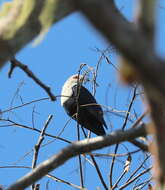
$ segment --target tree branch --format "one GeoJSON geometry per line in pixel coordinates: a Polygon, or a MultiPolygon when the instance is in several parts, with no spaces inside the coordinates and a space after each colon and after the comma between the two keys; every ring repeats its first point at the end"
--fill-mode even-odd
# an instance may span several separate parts
{"type": "Polygon", "coordinates": [[[31,78],[43,89],[44,89],[49,96],[52,101],[55,101],[56,100],[56,96],[51,92],[51,88],[43,83],[39,78],[37,78],[35,74],[29,69],[27,65],[23,64],[14,57],[9,61],[11,62],[11,66],[8,74],[8,77],[11,78],[11,76],[15,68],[18,67],[21,69],[31,78]]]}
{"type": "Polygon", "coordinates": [[[54,23],[60,20],[74,11],[74,9],[71,5],[71,0],[56,0],[52,1],[46,0],[35,0],[37,1],[29,0],[15,0],[11,2],[4,3],[2,10],[0,13],[0,49],[1,53],[0,58],[0,69],[7,60],[11,59],[13,55],[14,55],[39,34],[47,32],[50,26],[54,23]]]}
{"type": "Polygon", "coordinates": [[[139,3],[139,8],[136,16],[137,23],[143,32],[143,33],[145,36],[152,44],[153,46],[155,35],[155,16],[156,4],[156,0],[144,0],[146,1],[141,0],[137,2],[139,3]]]}
{"type": "Polygon", "coordinates": [[[130,129],[123,132],[124,131],[117,131],[110,134],[106,136],[100,136],[95,138],[87,139],[73,143],[73,144],[63,149],[57,154],[53,156],[39,165],[33,170],[25,176],[15,182],[14,184],[7,188],[7,190],[22,190],[24,189],[38,180],[53,170],[62,165],[71,158],[81,154],[85,153],[105,147],[118,143],[132,139],[137,138],[137,137],[146,135],[146,131],[144,127],[140,127],[138,128],[130,129]]]}
{"type": "Polygon", "coordinates": [[[164,61],[157,57],[151,44],[141,30],[133,23],[128,22],[121,14],[115,5],[113,0],[73,0],[74,4],[77,9],[82,11],[82,12],[88,19],[103,35],[107,40],[111,43],[130,61],[129,64],[133,66],[137,73],[139,80],[141,81],[149,95],[150,96],[157,101],[163,103],[165,106],[164,98],[165,100],[165,84],[164,86],[165,77],[164,73],[165,69],[165,61],[164,61]]]}
{"type": "Polygon", "coordinates": [[[146,0],[142,5],[143,11],[146,9],[147,12],[142,15],[141,25],[137,26],[136,24],[128,22],[121,14],[115,5],[114,0],[73,0],[75,7],[82,12],[95,27],[102,33],[105,38],[116,47],[127,60],[129,66],[132,67],[135,72],[132,74],[138,75],[134,78],[143,85],[148,102],[151,109],[152,114],[152,118],[155,124],[153,128],[155,132],[156,136],[156,142],[155,153],[158,166],[159,170],[159,181],[161,185],[165,183],[165,166],[164,162],[165,156],[164,145],[165,139],[164,135],[165,129],[164,115],[165,111],[165,74],[164,76],[165,68],[165,61],[158,57],[155,52],[155,48],[152,42],[151,38],[154,39],[154,22],[155,0],[149,1],[146,0]],[[146,35],[148,32],[149,36],[146,35]]]}
{"type": "Polygon", "coordinates": [[[154,173],[156,178],[159,182],[161,184],[165,184],[165,146],[165,108],[161,105],[158,104],[151,100],[149,100],[151,111],[151,115],[154,121],[154,122],[153,126],[152,124],[149,130],[153,130],[156,137],[156,140],[153,142],[151,148],[150,146],[150,151],[153,153],[154,157],[154,173]]]}
{"type": "MultiPolygon", "coordinates": [[[[34,169],[36,167],[39,153],[39,151],[41,147],[42,141],[43,143],[45,133],[48,126],[50,122],[53,117],[53,115],[49,115],[49,116],[42,130],[41,131],[40,136],[39,136],[37,144],[35,144],[34,149],[34,153],[32,163],[32,169],[34,169]]],[[[36,190],[36,186],[38,186],[38,184],[32,184],[32,188],[30,189],[35,190],[36,190]]]]}

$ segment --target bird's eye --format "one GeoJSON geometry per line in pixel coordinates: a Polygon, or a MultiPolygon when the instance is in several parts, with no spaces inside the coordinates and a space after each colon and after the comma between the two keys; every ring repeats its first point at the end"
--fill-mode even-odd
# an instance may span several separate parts
{"type": "Polygon", "coordinates": [[[72,78],[74,79],[78,79],[79,78],[78,75],[77,75],[72,78]]]}

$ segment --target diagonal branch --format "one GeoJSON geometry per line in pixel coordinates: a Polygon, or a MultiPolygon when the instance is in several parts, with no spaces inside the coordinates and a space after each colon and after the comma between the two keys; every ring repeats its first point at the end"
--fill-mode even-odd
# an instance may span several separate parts
{"type": "Polygon", "coordinates": [[[154,43],[155,33],[155,14],[156,0],[147,0],[145,1],[142,0],[138,1],[138,6],[139,4],[137,11],[136,16],[135,14],[135,19],[138,25],[141,29],[148,40],[152,43],[154,43]]]}
{"type": "Polygon", "coordinates": [[[9,61],[11,62],[11,66],[8,74],[8,77],[11,78],[11,76],[15,68],[17,67],[21,69],[31,78],[43,89],[44,89],[49,96],[52,101],[55,101],[56,100],[56,96],[51,92],[51,88],[43,83],[28,67],[28,66],[24,64],[19,61],[14,57],[9,61]]]}
{"type": "Polygon", "coordinates": [[[73,0],[74,3],[77,9],[81,10],[82,12],[88,19],[103,35],[109,42],[116,46],[119,51],[130,61],[129,64],[135,67],[139,79],[145,87],[149,94],[154,99],[159,102],[164,103],[165,93],[165,84],[164,86],[165,77],[164,73],[165,69],[165,61],[164,61],[157,57],[151,44],[141,30],[134,24],[129,22],[124,18],[116,7],[113,0],[73,0]]]}
{"type": "Polygon", "coordinates": [[[110,134],[106,136],[100,136],[95,138],[87,139],[73,143],[72,145],[68,146],[60,151],[59,153],[53,156],[39,165],[32,171],[25,176],[18,180],[13,184],[6,189],[9,190],[22,190],[24,189],[35,182],[40,179],[53,170],[62,165],[67,161],[72,158],[78,155],[85,153],[105,147],[118,143],[132,139],[137,138],[137,137],[146,135],[146,131],[144,127],[141,127],[137,128],[131,129],[124,131],[117,131],[110,134]]]}
{"type": "Polygon", "coordinates": [[[115,46],[128,61],[129,66],[133,67],[134,71],[135,71],[134,75],[138,75],[134,78],[143,85],[145,92],[151,111],[152,118],[155,125],[153,128],[155,130],[156,138],[156,143],[155,152],[157,163],[159,170],[158,179],[161,184],[165,184],[165,166],[164,162],[165,156],[164,145],[165,139],[164,135],[165,129],[164,121],[165,105],[165,84],[165,74],[164,76],[165,68],[165,61],[158,57],[155,52],[155,48],[153,42],[152,44],[152,39],[154,39],[154,20],[155,16],[156,0],[148,1],[143,2],[143,10],[147,8],[146,13],[143,12],[141,23],[141,25],[134,24],[129,22],[124,18],[116,7],[114,0],[72,0],[77,9],[81,11],[88,19],[103,35],[107,40],[115,46]],[[150,35],[148,30],[150,30],[150,35]]]}
{"type": "MultiPolygon", "coordinates": [[[[34,146],[34,153],[32,163],[32,169],[34,169],[36,167],[39,153],[39,151],[41,147],[41,145],[44,139],[45,132],[50,122],[53,117],[53,115],[49,115],[49,116],[42,130],[41,131],[40,136],[39,136],[37,144],[34,146]]],[[[32,188],[30,189],[35,190],[36,190],[36,186],[39,184],[32,184],[32,188]]]]}
{"type": "Polygon", "coordinates": [[[4,64],[8,60],[20,50],[27,44],[40,34],[46,32],[51,25],[56,22],[60,20],[74,11],[74,9],[71,5],[71,0],[56,0],[52,1],[46,0],[14,0],[3,4],[3,7],[0,11],[0,49],[1,53],[0,58],[0,69],[4,64]]]}

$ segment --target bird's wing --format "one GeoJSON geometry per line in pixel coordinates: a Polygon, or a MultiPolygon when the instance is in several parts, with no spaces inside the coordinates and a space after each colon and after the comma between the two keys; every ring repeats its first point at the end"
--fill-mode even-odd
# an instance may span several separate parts
{"type": "Polygon", "coordinates": [[[95,98],[94,97],[84,86],[80,86],[80,87],[79,89],[77,85],[76,85],[72,87],[73,94],[76,98],[78,95],[79,101],[82,101],[79,103],[83,103],[81,105],[84,103],[97,103],[95,98]]]}
{"type": "Polygon", "coordinates": [[[107,129],[107,126],[103,118],[103,112],[101,106],[98,104],[97,103],[96,99],[94,97],[86,88],[82,86],[79,88],[78,89],[76,84],[75,86],[72,87],[73,92],[73,96],[77,97],[78,95],[78,102],[80,107],[84,109],[89,113],[92,114],[95,119],[98,119],[107,129]]]}

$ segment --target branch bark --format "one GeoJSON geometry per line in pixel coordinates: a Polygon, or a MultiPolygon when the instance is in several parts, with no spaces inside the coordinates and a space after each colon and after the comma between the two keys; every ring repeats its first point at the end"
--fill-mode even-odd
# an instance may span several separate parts
{"type": "Polygon", "coordinates": [[[24,189],[35,182],[40,179],[47,174],[58,167],[64,164],[65,162],[74,157],[81,154],[86,153],[105,147],[118,143],[132,139],[142,136],[146,136],[146,131],[144,127],[137,127],[139,128],[130,129],[123,132],[124,131],[117,131],[110,134],[106,136],[102,136],[94,138],[84,140],[76,142],[69,146],[63,149],[57,154],[53,156],[39,165],[29,173],[20,179],[18,180],[12,185],[7,188],[7,190],[22,190],[24,189]]]}
{"type": "Polygon", "coordinates": [[[152,0],[152,2],[146,0],[145,5],[143,3],[143,11],[148,2],[151,6],[147,6],[147,14],[143,13],[142,18],[143,23],[141,26],[137,26],[136,24],[128,22],[121,14],[115,5],[114,0],[73,0],[75,7],[83,13],[87,18],[103,35],[109,42],[113,44],[128,61],[128,64],[133,67],[137,75],[136,79],[143,85],[148,102],[151,109],[152,114],[152,118],[155,124],[154,129],[156,136],[156,157],[157,163],[159,170],[159,181],[162,186],[165,186],[165,153],[164,149],[165,135],[165,123],[164,119],[165,107],[165,74],[164,76],[165,68],[165,61],[158,57],[155,52],[155,48],[151,38],[155,39],[154,38],[154,19],[155,15],[154,14],[155,5],[156,0],[152,0]]]}
{"type": "Polygon", "coordinates": [[[121,53],[123,55],[130,61],[129,64],[133,66],[139,76],[140,81],[144,86],[149,95],[152,99],[156,99],[156,101],[165,104],[164,100],[165,96],[165,77],[164,73],[165,69],[165,61],[160,59],[155,53],[154,48],[140,29],[133,23],[128,22],[121,14],[118,9],[117,9],[113,0],[101,0],[103,1],[95,0],[73,0],[75,7],[83,13],[91,23],[93,25],[99,30],[104,37],[118,49],[121,53]]]}
{"type": "Polygon", "coordinates": [[[46,0],[35,0],[37,1],[29,0],[15,0],[11,2],[4,3],[2,11],[0,13],[0,52],[1,50],[0,59],[0,69],[4,65],[6,61],[10,59],[20,50],[28,43],[34,39],[38,35],[44,32],[47,32],[50,26],[54,23],[60,20],[68,15],[74,11],[74,9],[71,5],[71,0],[64,1],[66,0],[56,0],[52,1],[46,0]]]}
{"type": "MultiPolygon", "coordinates": [[[[153,43],[150,42],[146,34],[147,30],[151,31],[151,39],[154,32],[154,20],[152,19],[150,24],[150,16],[144,14],[142,19],[145,30],[142,30],[142,26],[137,26],[136,24],[128,22],[121,14],[115,5],[114,0],[66,0],[56,0],[52,1],[46,0],[16,0],[6,5],[10,5],[5,13],[5,11],[0,12],[0,49],[1,53],[0,58],[0,69],[4,64],[4,63],[12,57],[29,42],[42,32],[46,32],[52,24],[61,19],[72,12],[76,9],[81,11],[88,19],[103,35],[109,42],[114,44],[121,54],[129,60],[129,64],[134,68],[138,76],[138,80],[143,86],[151,107],[152,117],[155,124],[155,130],[157,143],[157,157],[160,163],[161,168],[163,168],[160,175],[165,176],[165,165],[164,161],[165,157],[164,145],[165,139],[164,134],[165,128],[164,124],[165,100],[165,77],[164,73],[165,69],[165,61],[158,57],[155,52],[153,43]],[[28,12],[23,12],[24,10],[28,10],[28,12]]],[[[153,13],[154,6],[152,6],[148,13],[153,13]]],[[[159,180],[165,182],[164,177],[159,180]]]]}

